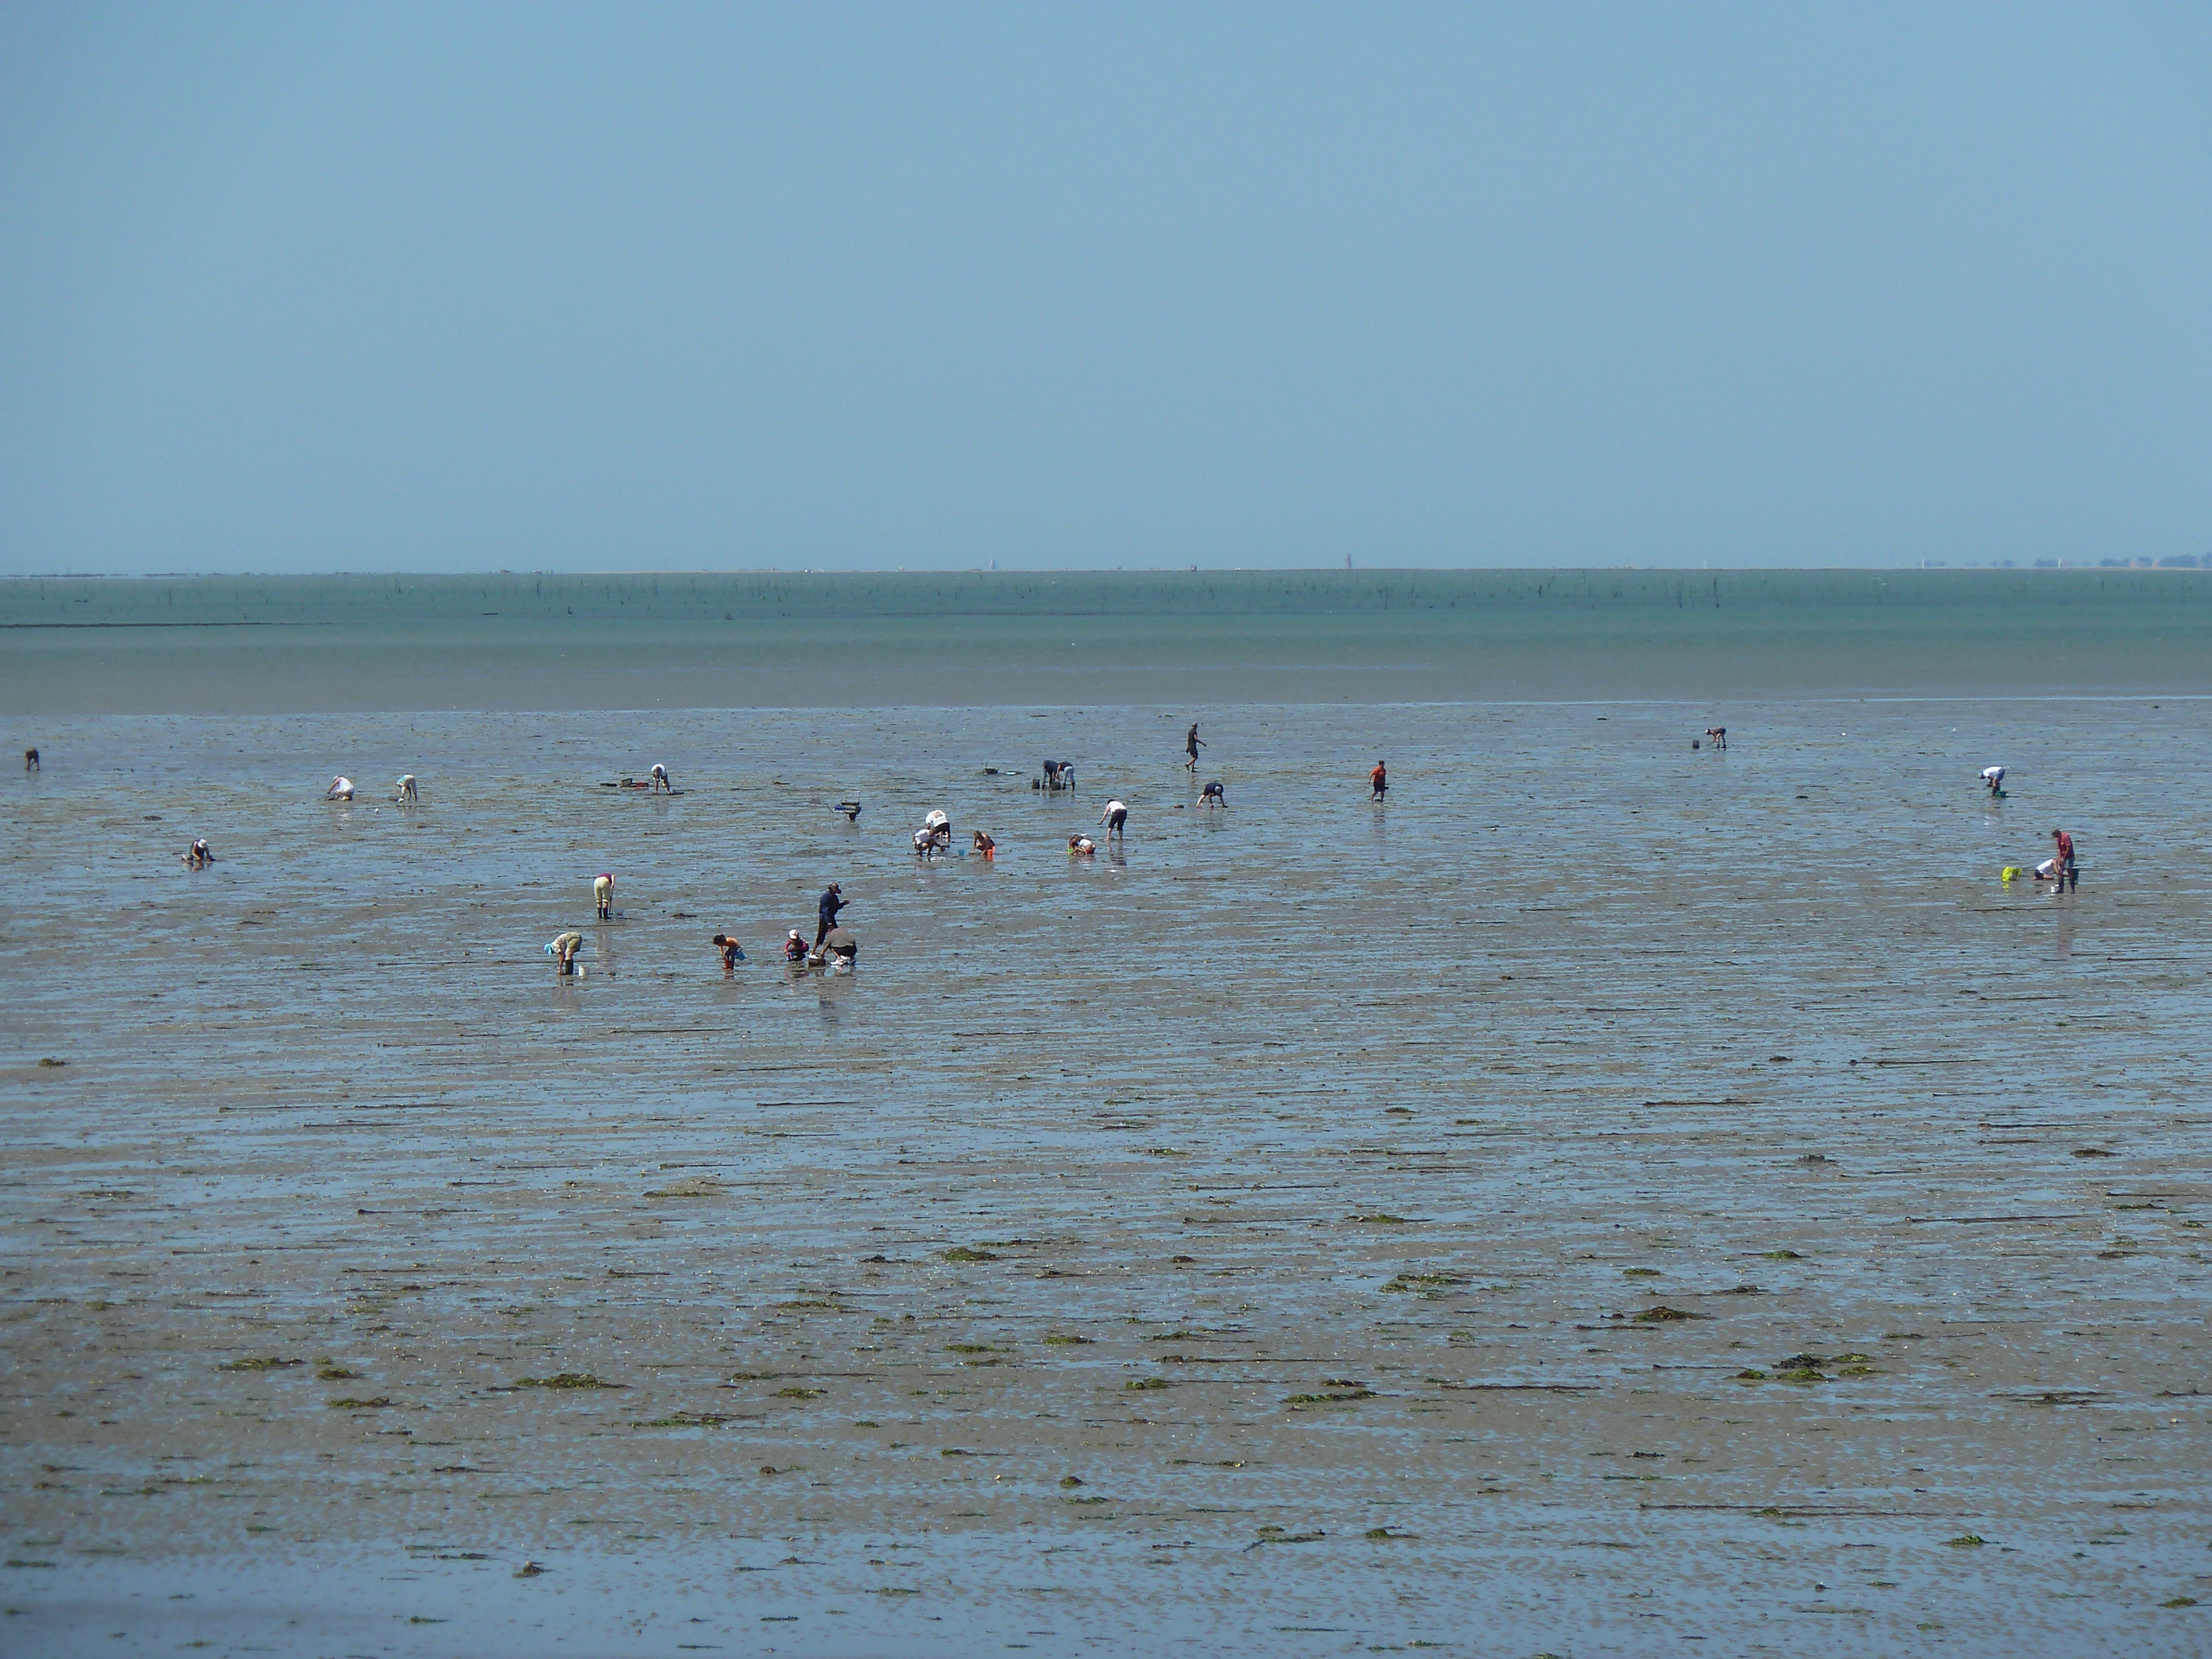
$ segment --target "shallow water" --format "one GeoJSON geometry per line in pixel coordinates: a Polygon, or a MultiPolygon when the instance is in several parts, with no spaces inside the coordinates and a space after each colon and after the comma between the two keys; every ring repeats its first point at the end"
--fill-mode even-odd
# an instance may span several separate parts
{"type": "Polygon", "coordinates": [[[2212,693],[2212,571],[1510,571],[241,578],[0,580],[0,709],[34,720],[97,712],[288,714],[311,710],[979,707],[1364,703],[1662,697],[1705,703],[1723,721],[1727,705],[1777,695],[2212,693]]]}
{"type": "Polygon", "coordinates": [[[1465,1653],[1849,1650],[2195,1652],[2204,1559],[2204,860],[2212,702],[2163,699],[1738,702],[1726,753],[1690,750],[1707,710],[1662,702],[1218,708],[1198,780],[1179,766],[1184,712],[1154,707],[53,719],[43,773],[5,779],[22,903],[8,917],[10,1158],[3,1204],[8,1548],[17,1651],[162,1646],[343,1652],[1107,1650],[1448,1645],[1465,1653]],[[771,957],[832,878],[854,898],[859,972],[795,979],[771,957]],[[932,805],[998,835],[1000,857],[917,862],[906,834],[932,805]],[[2043,857],[2053,823],[2075,834],[2084,880],[2057,898],[1996,874],[2043,857]],[[1111,793],[1133,805],[1127,846],[1077,863],[1062,848],[1111,793]],[[420,809],[314,798],[338,769],[372,792],[403,769],[422,779],[420,809]],[[564,926],[588,933],[582,982],[558,984],[540,946],[564,926]],[[662,800],[599,786],[659,759],[685,793],[662,800]],[[1029,787],[1045,753],[1078,763],[1073,798],[1029,787]],[[590,922],[590,877],[614,872],[621,921],[590,922]],[[727,927],[753,958],[726,980],[706,936],[727,927]],[[195,875],[175,855],[200,834],[220,861],[195,875]],[[1973,782],[1993,759],[2013,769],[2001,804],[1973,782]],[[1389,806],[1364,799],[1374,759],[1391,763],[1389,806]],[[573,1372],[613,1389],[516,1389],[573,1372]]]}

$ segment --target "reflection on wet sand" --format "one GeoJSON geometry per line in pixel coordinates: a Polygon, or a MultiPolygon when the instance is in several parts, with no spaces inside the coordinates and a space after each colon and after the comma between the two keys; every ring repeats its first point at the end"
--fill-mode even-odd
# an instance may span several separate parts
{"type": "Polygon", "coordinates": [[[2167,866],[2212,763],[2205,704],[1730,707],[1727,751],[1689,753],[1700,719],[1668,706],[1210,710],[1207,761],[1232,777],[1231,812],[1182,811],[1181,710],[1052,711],[1050,748],[1085,757],[1079,798],[981,773],[1005,711],[635,718],[623,752],[664,754],[688,793],[651,803],[601,794],[596,739],[526,714],[64,723],[10,802],[28,908],[8,920],[16,1027],[4,1237],[10,1636],[26,1652],[209,1642],[397,1653],[538,1652],[550,1629],[594,1650],[972,1651],[980,1644],[1318,1652],[1433,1642],[1472,1653],[1776,1650],[2189,1652],[2203,1553],[2203,897],[2167,866]],[[829,878],[843,884],[866,965],[834,976],[772,960],[829,878]],[[992,823],[999,854],[918,866],[901,823],[946,795],[957,821],[992,823]],[[424,779],[420,807],[321,805],[322,757],[424,779]],[[2063,820],[2082,843],[2080,890],[2042,897],[1996,878],[2063,820]],[[1109,790],[1133,806],[1128,837],[1086,866],[1063,851],[1109,790]],[[586,979],[556,981],[540,941],[572,924],[592,934],[586,979]],[[226,850],[189,877],[150,795],[226,850]],[[595,929],[578,878],[617,868],[628,921],[595,929]],[[2011,799],[1993,811],[1974,781],[1985,749],[2009,757],[2011,799]],[[732,981],[702,945],[703,915],[747,944],[732,981]],[[884,808],[851,827],[820,810],[853,791],[884,808]],[[1373,753],[1392,757],[1389,806],[1364,799],[1373,753]]]}

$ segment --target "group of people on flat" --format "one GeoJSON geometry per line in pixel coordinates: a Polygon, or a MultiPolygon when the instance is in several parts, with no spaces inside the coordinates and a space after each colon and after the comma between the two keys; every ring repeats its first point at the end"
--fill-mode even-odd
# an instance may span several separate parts
{"type": "MultiPolygon", "coordinates": [[[[833,881],[817,901],[817,930],[811,946],[798,928],[790,929],[781,948],[787,963],[850,972],[857,959],[858,943],[837,919],[850,902],[833,881]]],[[[2052,830],[2053,854],[2033,867],[2033,879],[2058,891],[2079,884],[2074,840],[2064,830],[2052,830]]],[[[939,809],[930,811],[912,837],[916,855],[928,859],[951,850],[954,835],[949,814],[939,809]]],[[[576,959],[586,935],[574,929],[563,931],[544,946],[563,978],[582,972],[576,959]]],[[[1130,808],[1119,798],[1108,800],[1099,820],[1108,843],[1124,838],[1130,808]]],[[[601,922],[613,921],[613,874],[603,872],[593,878],[595,916],[601,922]]],[[[1074,769],[1069,762],[1047,761],[1041,787],[1054,791],[1074,788],[1074,769]]],[[[741,945],[725,933],[711,938],[726,973],[746,959],[741,945]]],[[[1992,800],[2003,800],[2007,768],[1994,764],[1981,770],[1980,783],[1992,800]]],[[[1369,775],[1370,802],[1385,801],[1389,787],[1387,763],[1378,760],[1369,775]]],[[[395,779],[393,801],[404,805],[420,803],[416,776],[407,773],[395,779]]],[[[181,857],[195,871],[210,866],[215,858],[207,839],[198,838],[181,857]]],[[[1198,803],[1202,809],[1226,809],[1225,786],[1218,779],[1205,783],[1198,803]]],[[[1099,842],[1081,832],[1067,837],[1066,850],[1073,858],[1093,858],[1099,849],[1099,842]]],[[[1185,736],[1185,768],[1194,775],[1204,743],[1194,721],[1185,736]]],[[[325,791],[325,799],[351,802],[357,793],[351,779],[339,774],[325,791]]],[[[646,787],[654,793],[674,793],[666,765],[654,763],[646,787]]],[[[972,849],[987,860],[994,859],[997,844],[988,831],[972,831],[972,849]]],[[[1712,726],[1702,735],[1717,750],[1726,749],[1726,727],[1712,726]]],[[[24,753],[26,771],[40,769],[40,752],[33,747],[24,753]]],[[[839,802],[837,810],[856,822],[860,802],[839,802]]],[[[2008,882],[2021,872],[2008,866],[2003,874],[2008,882]]]]}

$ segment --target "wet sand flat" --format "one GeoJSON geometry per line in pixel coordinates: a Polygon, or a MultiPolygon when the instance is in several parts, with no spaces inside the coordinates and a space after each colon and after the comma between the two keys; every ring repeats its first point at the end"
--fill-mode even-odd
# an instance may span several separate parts
{"type": "Polygon", "coordinates": [[[2205,983],[2211,702],[2177,699],[1738,703],[1726,754],[1689,749],[1708,711],[1666,703],[1218,708],[1197,779],[1178,764],[1185,710],[1150,708],[79,718],[44,726],[45,772],[6,782],[15,849],[0,1231],[0,1445],[7,1651],[573,1654],[1274,1651],[2198,1653],[2208,1640],[2205,983]],[[851,978],[793,975],[772,958],[829,878],[844,884],[862,957],[851,978]],[[906,834],[933,805],[997,834],[1000,857],[917,862],[906,834]],[[2044,856],[2054,823],[2076,834],[2084,879],[2057,898],[1996,872],[2044,856]],[[1133,808],[1126,846],[1076,862],[1061,848],[1115,794],[1133,808]],[[541,945],[566,926],[586,933],[582,981],[558,984],[541,945]],[[658,800],[599,786],[659,759],[685,793],[658,800]],[[1077,761],[1072,798],[1030,788],[1044,754],[1077,761]],[[401,770],[422,779],[419,810],[367,798],[401,770]],[[619,921],[592,924],[590,878],[615,872],[619,921]],[[726,979],[706,936],[727,927],[752,958],[726,979]],[[314,799],[335,770],[364,786],[350,808],[314,799]],[[198,834],[220,861],[195,875],[175,855],[198,834]],[[2014,769],[2002,804],[1973,785],[1994,761],[2014,769]],[[1391,763],[1390,804],[1364,801],[1376,758],[1391,763]]]}

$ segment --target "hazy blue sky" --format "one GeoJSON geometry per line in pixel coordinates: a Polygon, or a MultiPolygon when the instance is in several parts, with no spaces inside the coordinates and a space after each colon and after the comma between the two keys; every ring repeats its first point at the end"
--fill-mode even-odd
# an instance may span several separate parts
{"type": "Polygon", "coordinates": [[[1200,564],[1857,563],[2212,551],[2212,8],[1937,5],[634,7],[33,5],[0,7],[0,571],[1200,564]]]}

